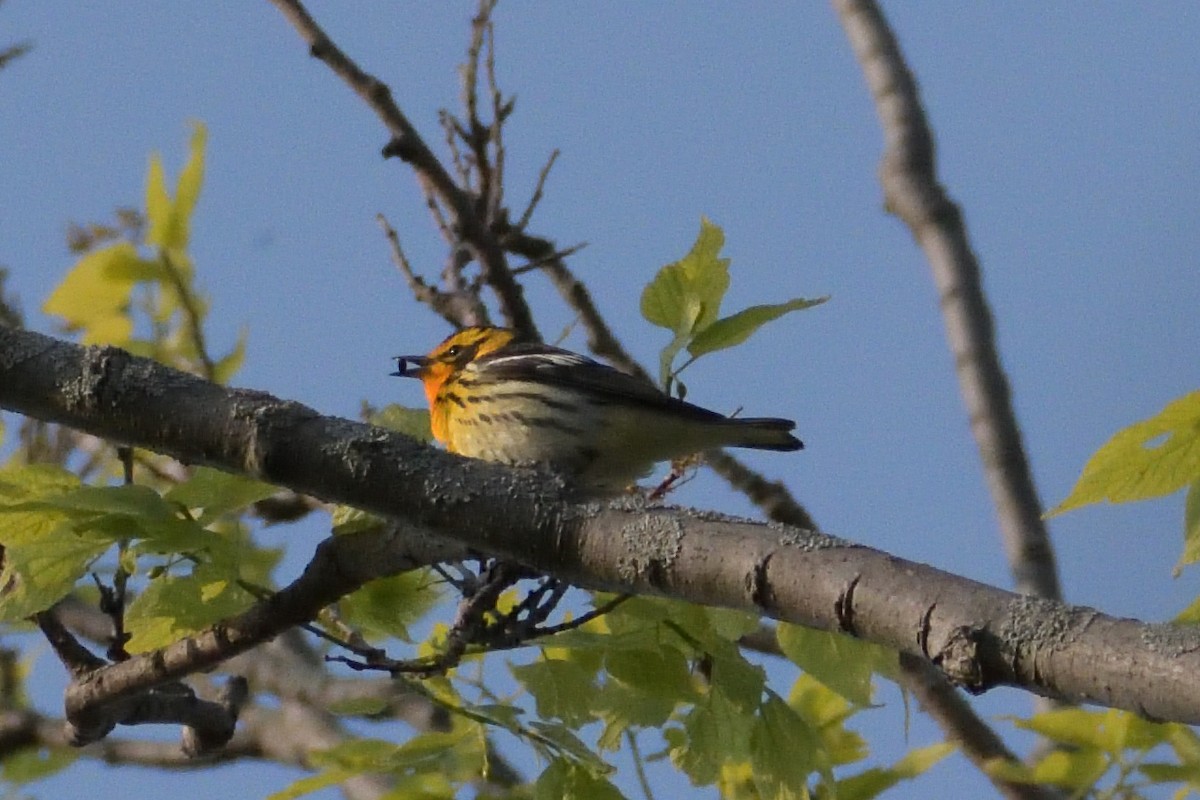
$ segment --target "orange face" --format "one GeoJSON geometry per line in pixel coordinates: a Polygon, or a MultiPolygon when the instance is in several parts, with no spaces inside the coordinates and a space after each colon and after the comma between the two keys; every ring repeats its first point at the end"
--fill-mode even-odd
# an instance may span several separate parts
{"type": "Polygon", "coordinates": [[[438,396],[446,382],[473,360],[487,353],[493,352],[512,341],[516,333],[508,329],[491,327],[469,327],[451,335],[425,356],[397,356],[398,368],[394,375],[421,379],[431,414],[431,425],[435,439],[446,442],[446,403],[438,403],[438,396]]]}

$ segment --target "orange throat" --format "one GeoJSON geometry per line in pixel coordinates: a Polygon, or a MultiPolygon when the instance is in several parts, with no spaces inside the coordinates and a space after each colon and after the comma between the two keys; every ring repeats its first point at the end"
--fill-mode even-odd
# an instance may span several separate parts
{"type": "Polygon", "coordinates": [[[451,375],[451,371],[442,365],[432,365],[421,379],[430,411],[431,430],[435,439],[444,444],[448,442],[448,408],[450,404],[443,399],[439,401],[438,396],[444,385],[451,375]]]}

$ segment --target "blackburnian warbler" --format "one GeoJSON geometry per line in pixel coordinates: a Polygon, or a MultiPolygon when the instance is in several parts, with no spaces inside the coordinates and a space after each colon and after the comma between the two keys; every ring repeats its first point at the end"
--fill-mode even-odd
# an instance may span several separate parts
{"type": "Polygon", "coordinates": [[[451,452],[475,458],[508,463],[542,462],[578,479],[585,487],[608,491],[620,491],[660,462],[718,447],[740,447],[785,451],[801,450],[803,443],[790,433],[796,423],[781,418],[731,418],[666,395],[650,383],[578,354],[550,346],[514,342],[515,332],[497,327],[470,327],[451,335],[426,356],[398,356],[396,376],[420,378],[430,409],[432,434],[451,452]]]}

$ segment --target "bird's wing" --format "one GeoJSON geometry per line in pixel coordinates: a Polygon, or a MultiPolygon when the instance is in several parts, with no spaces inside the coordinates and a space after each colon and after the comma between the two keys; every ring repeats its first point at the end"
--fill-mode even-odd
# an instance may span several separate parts
{"type": "Polygon", "coordinates": [[[727,419],[723,415],[668,396],[648,381],[628,374],[579,354],[546,345],[536,344],[512,344],[480,357],[468,366],[468,372],[474,372],[479,380],[489,382],[493,381],[516,380],[553,385],[581,392],[593,403],[633,403],[647,409],[666,411],[705,421],[727,419]]]}

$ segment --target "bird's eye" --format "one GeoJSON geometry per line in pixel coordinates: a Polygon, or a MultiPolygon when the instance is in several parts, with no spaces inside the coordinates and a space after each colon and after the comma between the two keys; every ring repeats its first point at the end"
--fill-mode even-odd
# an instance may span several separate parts
{"type": "Polygon", "coordinates": [[[454,345],[446,350],[446,356],[451,358],[455,358],[461,355],[463,351],[463,347],[460,345],[454,345]]]}

